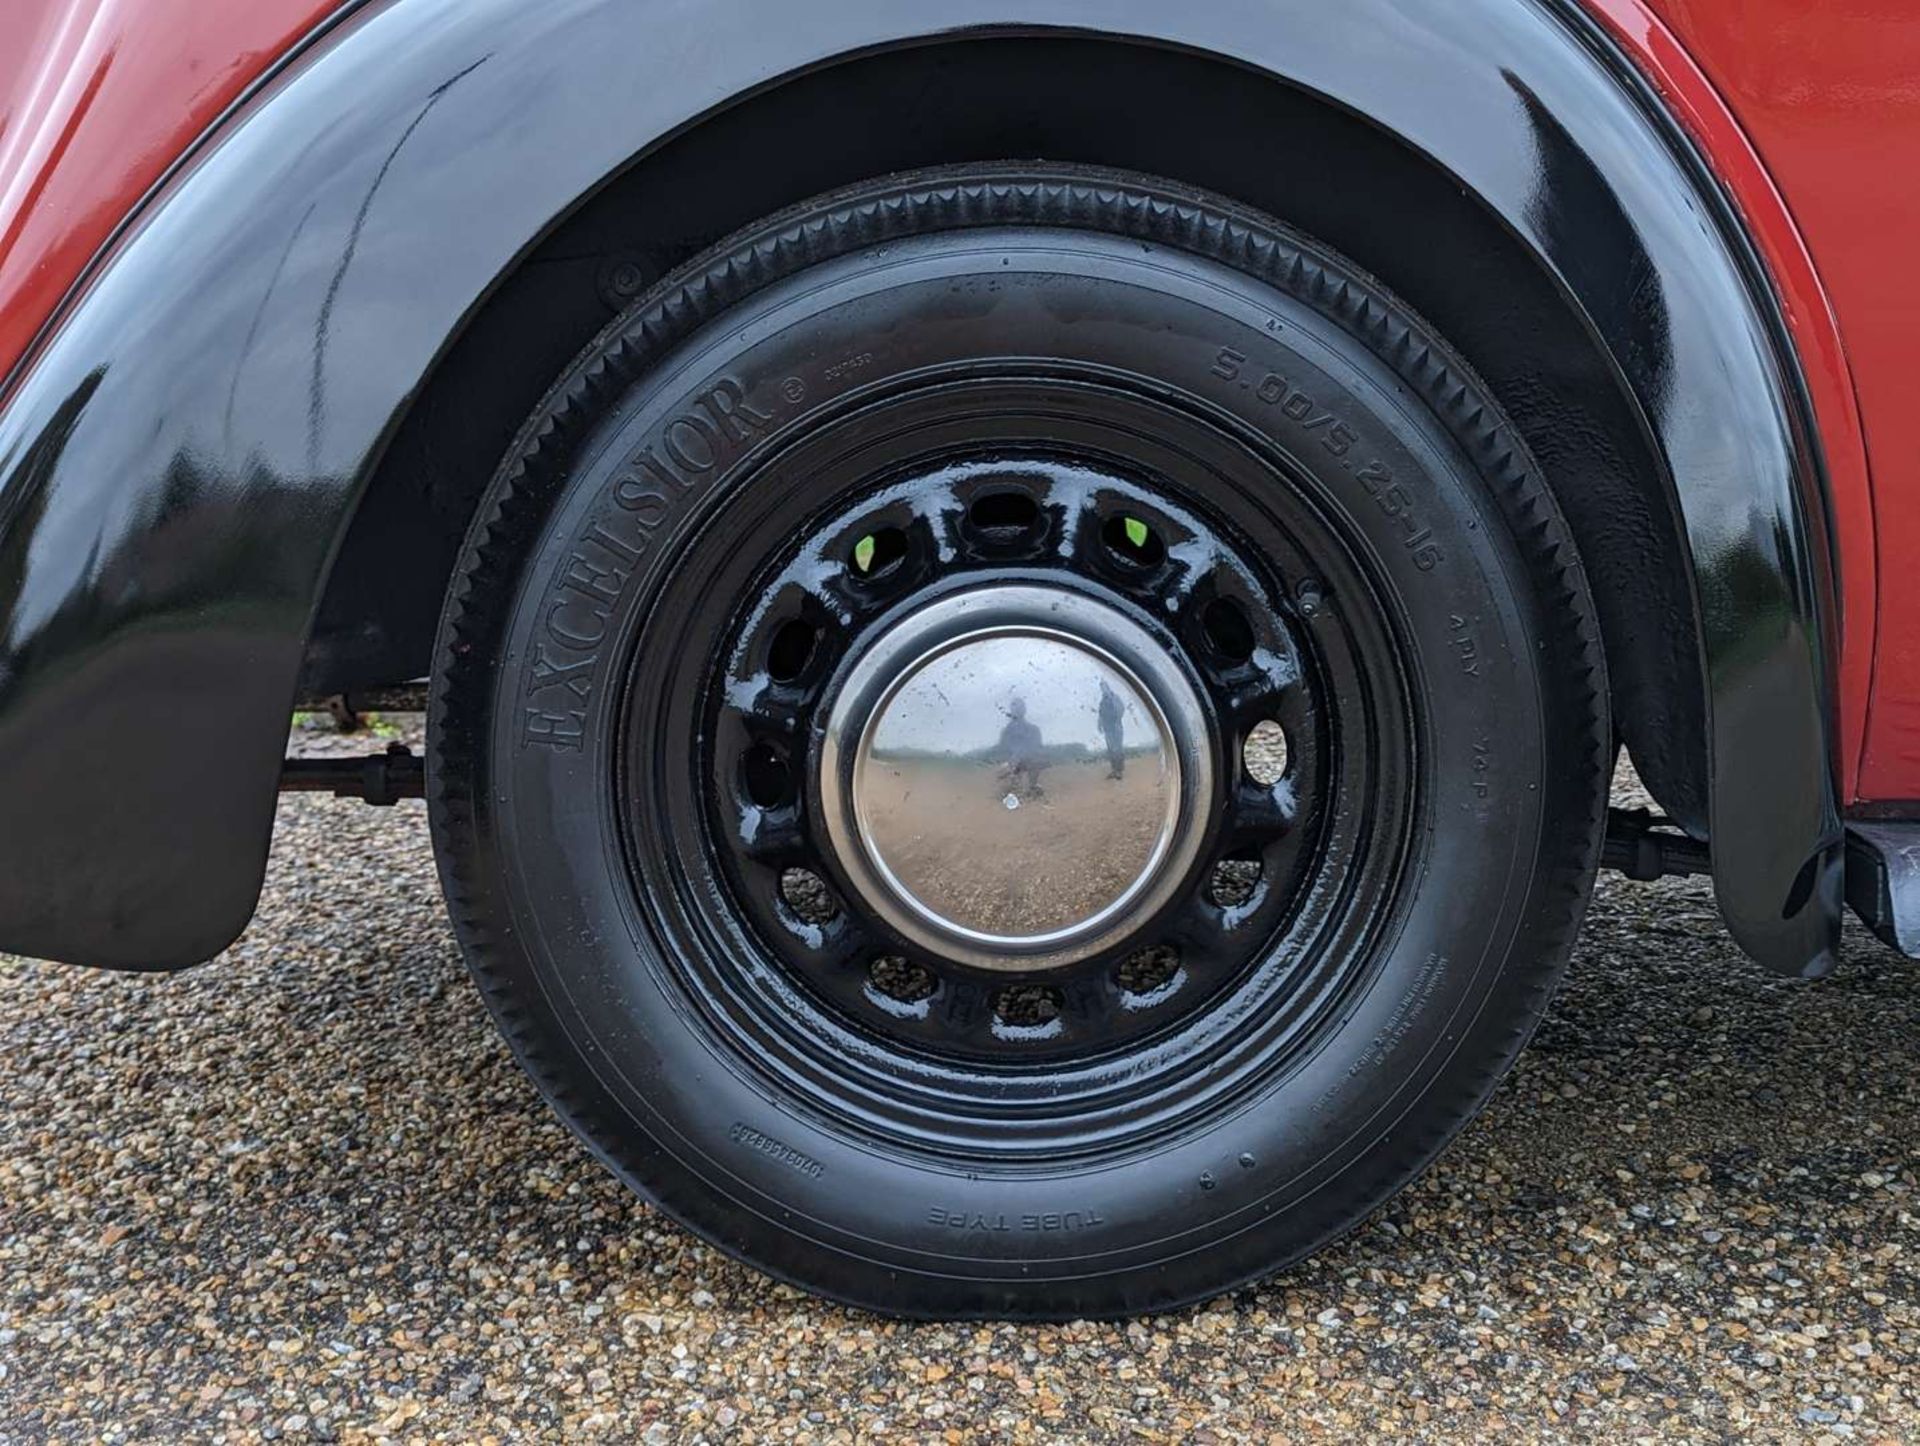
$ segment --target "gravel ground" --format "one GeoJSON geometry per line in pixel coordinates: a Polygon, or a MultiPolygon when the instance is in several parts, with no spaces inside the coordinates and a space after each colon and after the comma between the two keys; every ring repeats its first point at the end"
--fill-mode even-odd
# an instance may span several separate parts
{"type": "Polygon", "coordinates": [[[444,927],[422,812],[303,797],[285,802],[261,914],[226,958],[185,976],[141,978],[0,961],[0,1440],[868,1439],[1270,1440],[1403,1434],[1423,1440],[1920,1440],[1920,1330],[1914,1185],[1920,1166],[1920,973],[1855,929],[1839,976],[1813,988],[1767,979],[1734,952],[1700,883],[1602,884],[1566,990],[1490,1110],[1425,1178],[1343,1243],[1273,1282],[1174,1317],[1057,1327],[899,1325],[818,1303],[729,1262],[626,1196],[548,1114],[492,1033],[444,927]]]}

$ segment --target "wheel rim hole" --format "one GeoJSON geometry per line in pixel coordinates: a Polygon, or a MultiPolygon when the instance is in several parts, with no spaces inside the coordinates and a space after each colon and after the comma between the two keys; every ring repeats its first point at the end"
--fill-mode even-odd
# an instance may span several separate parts
{"type": "Polygon", "coordinates": [[[796,867],[785,869],[780,876],[779,890],[782,901],[793,914],[805,923],[818,925],[830,922],[839,914],[838,906],[823,880],[811,870],[796,867]]]}
{"type": "Polygon", "coordinates": [[[937,977],[924,965],[897,955],[886,955],[873,960],[869,967],[869,980],[875,991],[887,998],[902,1004],[915,1004],[925,1001],[936,992],[938,985],[937,977]]]}
{"type": "Polygon", "coordinates": [[[968,513],[976,529],[1005,539],[1032,530],[1040,520],[1040,510],[1036,502],[1024,493],[1007,491],[987,493],[975,500],[968,513]]]}
{"type": "Polygon", "coordinates": [[[775,631],[769,646],[767,667],[769,675],[777,682],[792,683],[803,674],[812,658],[818,642],[818,631],[810,624],[798,618],[783,622],[775,631]]]}
{"type": "Polygon", "coordinates": [[[769,744],[761,743],[748,749],[742,758],[742,776],[747,797],[756,805],[764,809],[777,808],[792,800],[793,794],[793,779],[791,765],[781,752],[769,744]]]}
{"type": "Polygon", "coordinates": [[[863,580],[876,580],[892,572],[906,558],[908,551],[908,540],[905,532],[898,528],[887,527],[862,536],[855,542],[851,556],[851,565],[854,575],[863,580]]]}
{"type": "Polygon", "coordinates": [[[1235,855],[1220,860],[1213,866],[1207,883],[1207,898],[1221,908],[1234,908],[1243,906],[1252,900],[1258,888],[1262,872],[1262,863],[1256,855],[1235,855]]]}
{"type": "Polygon", "coordinates": [[[1142,569],[1157,568],[1167,555],[1165,545],[1156,530],[1143,520],[1131,515],[1116,515],[1108,520],[1102,531],[1102,538],[1109,552],[1123,563],[1142,569]]]}
{"type": "Polygon", "coordinates": [[[1175,979],[1179,971],[1179,954],[1172,945],[1156,944],[1137,950],[1122,960],[1116,969],[1116,981],[1123,992],[1133,996],[1151,995],[1166,989],[1175,979]]]}
{"type": "Polygon", "coordinates": [[[1224,598],[1217,598],[1207,603],[1201,614],[1202,630],[1210,647],[1222,660],[1237,664],[1252,658],[1256,643],[1252,626],[1245,612],[1238,603],[1224,598]]]}
{"type": "Polygon", "coordinates": [[[1243,743],[1242,760],[1248,776],[1263,787],[1271,787],[1279,783],[1286,773],[1289,760],[1289,748],[1286,733],[1279,723],[1269,719],[1257,723],[1248,733],[1243,743]]]}
{"type": "Polygon", "coordinates": [[[1065,999],[1057,986],[1025,984],[1007,987],[999,991],[993,1002],[994,1015],[1001,1023],[1018,1028],[1033,1028],[1051,1024],[1059,1018],[1065,999]]]}

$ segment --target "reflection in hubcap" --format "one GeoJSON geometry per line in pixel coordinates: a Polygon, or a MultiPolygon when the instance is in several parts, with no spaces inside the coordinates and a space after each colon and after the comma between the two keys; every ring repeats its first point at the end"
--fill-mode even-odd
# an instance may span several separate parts
{"type": "Polygon", "coordinates": [[[822,795],[842,862],[864,896],[909,936],[984,968],[1032,969],[1083,957],[1123,935],[1185,865],[1212,771],[1198,698],[1165,649],[1115,609],[1064,591],[1012,585],[957,595],[918,612],[879,639],[855,666],[836,698],[823,762],[822,795]]]}
{"type": "Polygon", "coordinates": [[[981,934],[1029,939],[1085,925],[1136,890],[1164,854],[1177,821],[1179,765],[1157,707],[1121,669],[1075,642],[1058,636],[1012,631],[967,637],[915,665],[880,709],[863,740],[853,777],[854,812],[868,851],[883,874],[935,920],[981,934]]]}

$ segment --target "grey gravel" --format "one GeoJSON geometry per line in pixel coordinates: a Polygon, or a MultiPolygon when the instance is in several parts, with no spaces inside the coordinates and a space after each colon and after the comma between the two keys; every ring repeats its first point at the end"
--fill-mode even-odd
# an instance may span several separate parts
{"type": "MultiPolygon", "coordinates": [[[[285,801],[261,915],[220,962],[179,977],[117,976],[0,959],[0,1440],[979,1440],[1745,1440],[1893,1442],[1920,1439],[1917,1173],[1920,1169],[1920,972],[1854,929],[1839,976],[1811,988],[1765,977],[1731,947],[1701,883],[1602,883],[1566,991],[1487,1113],[1427,1176],[1347,1240],[1279,1279],[1185,1313],[1122,1324],[906,1326],[821,1304],[728,1261],[627,1196],[550,1117],[492,1032],[445,929],[419,805],[384,811],[312,796],[285,801]]],[[[302,735],[303,748],[368,746],[302,735]]]]}

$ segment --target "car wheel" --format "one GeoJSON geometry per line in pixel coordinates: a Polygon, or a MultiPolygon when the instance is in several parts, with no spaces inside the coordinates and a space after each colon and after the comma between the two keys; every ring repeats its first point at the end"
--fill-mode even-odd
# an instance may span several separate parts
{"type": "Polygon", "coordinates": [[[1519,436],[1465,364],[1379,282],[1272,219],[1182,185],[1076,168],[1004,165],[901,176],[808,202],[725,242],[665,279],[587,349],[528,422],[485,494],[454,578],[438,638],[428,789],[446,896],[471,970],[515,1053],[553,1105],[619,1176],[706,1239],[778,1276],[847,1302],[909,1315],[1067,1317],[1167,1308],[1269,1273],[1352,1226],[1419,1171],[1476,1110],[1536,1024],[1561,969],[1590,887],[1603,825],[1609,728],[1595,614],[1568,533],[1519,436]]]}

